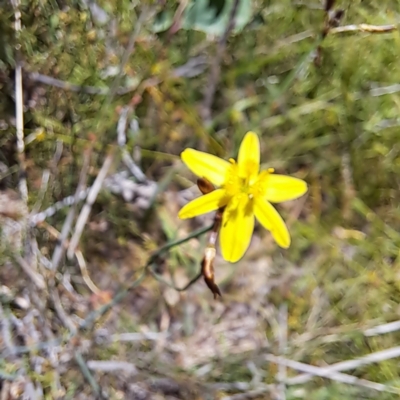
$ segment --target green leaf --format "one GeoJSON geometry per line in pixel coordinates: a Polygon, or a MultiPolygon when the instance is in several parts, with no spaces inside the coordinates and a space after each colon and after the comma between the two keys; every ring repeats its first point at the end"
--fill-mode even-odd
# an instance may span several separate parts
{"type": "MultiPolygon", "coordinates": [[[[221,36],[225,31],[227,27],[234,2],[234,0],[223,0],[221,9],[221,0],[193,0],[187,8],[183,16],[182,25],[184,29],[201,31],[207,34],[221,36]]],[[[239,32],[250,22],[252,15],[252,2],[248,0],[240,0],[236,14],[233,32],[239,32]]]]}
{"type": "Polygon", "coordinates": [[[158,13],[153,24],[152,29],[153,32],[156,33],[164,32],[170,28],[173,22],[173,14],[171,10],[165,10],[158,13]]]}

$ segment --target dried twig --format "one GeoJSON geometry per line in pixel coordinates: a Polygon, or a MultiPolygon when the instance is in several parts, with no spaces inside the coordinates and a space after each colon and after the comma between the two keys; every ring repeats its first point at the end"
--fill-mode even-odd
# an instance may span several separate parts
{"type": "Polygon", "coordinates": [[[395,321],[377,326],[367,329],[363,332],[365,336],[374,336],[387,333],[394,332],[400,330],[400,321],[398,320],[399,321],[395,321]]]}
{"type": "MultiPolygon", "coordinates": [[[[330,371],[325,368],[323,368],[306,364],[296,361],[287,359],[283,357],[275,356],[271,354],[267,354],[264,358],[268,361],[277,364],[282,364],[289,368],[304,372],[310,375],[325,378],[339,382],[358,386],[382,392],[386,392],[400,394],[400,389],[393,387],[359,378],[339,372],[330,371]]],[[[287,383],[291,382],[287,379],[287,383]]]]}
{"type": "Polygon", "coordinates": [[[329,30],[329,34],[337,34],[351,32],[358,32],[379,33],[389,33],[397,30],[399,28],[395,25],[376,25],[362,24],[357,25],[350,25],[334,27],[329,30]]]}
{"type": "MultiPolygon", "coordinates": [[[[331,365],[327,367],[319,368],[329,374],[330,373],[349,370],[358,368],[358,367],[387,360],[393,358],[400,357],[400,346],[385,350],[376,352],[363,357],[357,359],[339,362],[331,365]]],[[[302,374],[287,380],[287,384],[301,384],[309,381],[313,377],[309,374],[302,374]]]]}
{"type": "MultiPolygon", "coordinates": [[[[36,82],[55,87],[68,91],[77,92],[96,95],[106,95],[110,92],[108,88],[104,88],[89,86],[81,86],[45,75],[35,72],[29,73],[29,79],[36,82]]],[[[120,88],[117,90],[117,94],[125,94],[135,89],[136,87],[130,88],[120,88]]]]}
{"type": "Polygon", "coordinates": [[[143,24],[147,19],[151,18],[156,11],[155,7],[154,9],[149,10],[146,6],[139,16],[131,35],[127,46],[122,57],[121,62],[119,66],[119,70],[109,91],[107,100],[104,105],[106,108],[110,104],[114,96],[117,92],[119,85],[121,79],[126,65],[130,57],[134,51],[137,38],[142,28],[143,24]]]}
{"type": "Polygon", "coordinates": [[[10,356],[15,356],[16,352],[14,344],[12,340],[9,319],[7,315],[5,313],[2,306],[1,301],[0,304],[0,318],[1,334],[2,340],[7,351],[10,356]]]}
{"type": "MultiPolygon", "coordinates": [[[[115,305],[121,302],[133,288],[137,287],[145,278],[148,272],[151,273],[153,264],[155,264],[159,257],[172,248],[180,245],[192,239],[200,236],[212,229],[212,225],[193,232],[184,238],[169,242],[155,251],[151,256],[147,262],[138,278],[127,285],[121,287],[111,301],[89,315],[79,327],[80,330],[90,328],[98,318],[102,316],[110,310],[115,305]]],[[[163,281],[162,279],[156,275],[158,280],[163,281]]],[[[177,290],[184,290],[177,288],[173,287],[177,290]]]]}
{"type": "MultiPolygon", "coordinates": [[[[287,324],[288,312],[288,308],[287,303],[283,303],[279,308],[278,319],[278,324],[279,326],[278,331],[278,335],[279,351],[280,355],[284,355],[286,351],[287,343],[287,332],[288,328],[287,324]]],[[[287,376],[286,366],[282,364],[279,364],[278,367],[277,381],[279,382],[277,389],[277,398],[280,400],[286,400],[286,387],[285,383],[287,376]]]]}
{"type": "Polygon", "coordinates": [[[134,364],[128,362],[112,360],[103,361],[99,360],[89,360],[87,363],[88,368],[91,370],[109,373],[115,373],[120,374],[121,372],[127,374],[131,376],[137,375],[138,371],[134,364]]]}
{"type": "MultiPolygon", "coordinates": [[[[81,251],[77,249],[75,251],[75,256],[78,264],[80,268],[81,274],[84,281],[90,290],[95,294],[99,294],[101,291],[93,282],[90,277],[87,269],[86,262],[81,251]]],[[[61,234],[53,227],[45,222],[42,222],[41,226],[45,228],[53,237],[57,239],[59,244],[61,241],[61,234]]],[[[65,238],[62,245],[64,250],[68,248],[69,242],[65,238]]],[[[53,269],[53,265],[50,261],[50,269],[53,269]]],[[[50,278],[51,282],[53,278],[50,278]]],[[[54,286],[54,283],[51,284],[54,286]]]]}
{"type": "MultiPolygon", "coordinates": [[[[374,97],[378,97],[384,95],[398,93],[400,90],[400,84],[394,84],[392,85],[387,86],[372,88],[369,92],[369,94],[374,97]]],[[[355,97],[357,100],[361,99],[365,97],[362,93],[356,93],[355,97]]]]}
{"type": "Polygon", "coordinates": [[[74,202],[69,211],[65,220],[60,234],[58,238],[58,242],[54,250],[52,258],[52,270],[56,271],[63,255],[65,250],[65,246],[64,245],[70,231],[75,215],[76,209],[76,205],[79,200],[79,194],[83,191],[86,184],[88,169],[89,169],[90,149],[83,157],[83,164],[77,188],[74,197],[74,202]]]}
{"type": "Polygon", "coordinates": [[[49,286],[49,294],[55,310],[59,318],[64,326],[71,332],[75,333],[76,331],[76,327],[71,318],[67,314],[64,309],[62,305],[60,297],[55,284],[54,278],[50,278],[48,286],[49,286]]]}
{"type": "MultiPolygon", "coordinates": [[[[212,226],[210,226],[193,232],[185,238],[170,242],[162,246],[155,251],[141,270],[137,278],[126,285],[123,285],[116,293],[112,300],[96,310],[90,313],[80,325],[76,329],[71,325],[69,333],[50,341],[37,343],[31,346],[16,346],[15,350],[15,354],[19,354],[28,353],[34,350],[46,349],[54,347],[70,341],[81,331],[92,328],[95,322],[104,315],[117,304],[119,304],[129,293],[133,289],[139,286],[146,277],[150,266],[156,263],[157,259],[163,254],[172,248],[180,245],[194,238],[201,236],[212,228],[212,226]]],[[[63,322],[66,326],[70,325],[64,321],[63,322]]],[[[60,299],[58,298],[59,303],[58,304],[60,307],[60,299]]],[[[5,356],[10,353],[6,352],[5,356]]],[[[57,299],[54,297],[53,301],[57,299]]]]}
{"type": "Polygon", "coordinates": [[[11,256],[14,260],[29,277],[38,289],[41,290],[45,289],[46,285],[44,280],[42,276],[33,270],[33,269],[29,263],[23,258],[19,255],[16,254],[11,256]]]}
{"type": "Polygon", "coordinates": [[[82,277],[84,281],[88,287],[94,294],[98,294],[102,292],[101,291],[93,282],[90,277],[87,269],[86,262],[81,251],[80,250],[76,250],[75,252],[75,256],[79,265],[82,277]]]}
{"type": "Polygon", "coordinates": [[[272,385],[265,385],[262,387],[255,389],[251,390],[250,388],[243,393],[237,393],[229,396],[225,396],[220,399],[223,400],[249,400],[256,399],[265,398],[264,396],[268,393],[274,393],[276,390],[276,386],[271,384],[272,385]]]}
{"type": "MultiPolygon", "coordinates": [[[[187,241],[187,237],[169,243],[161,248],[155,253],[152,255],[147,263],[146,267],[148,271],[155,279],[180,292],[185,291],[196,282],[205,274],[203,272],[204,268],[203,264],[201,271],[192,278],[187,284],[180,288],[175,286],[172,282],[166,281],[162,276],[155,272],[153,265],[156,261],[163,253],[171,248],[179,245],[187,241]]],[[[199,236],[213,229],[215,224],[213,223],[212,225],[204,228],[199,229],[191,234],[195,237],[199,236]]],[[[217,289],[213,289],[219,291],[218,287],[214,284],[217,289]]]]}
{"type": "Polygon", "coordinates": [[[125,165],[129,170],[138,183],[143,183],[147,182],[147,178],[140,168],[135,163],[126,148],[126,132],[127,122],[129,114],[132,110],[130,106],[126,106],[121,110],[120,116],[117,127],[117,140],[118,144],[121,148],[122,154],[122,159],[125,165]]]}
{"type": "Polygon", "coordinates": [[[131,342],[148,340],[149,341],[157,341],[161,339],[159,338],[167,338],[169,335],[164,332],[126,332],[128,333],[112,334],[109,339],[113,342],[131,342]]]}
{"type": "Polygon", "coordinates": [[[83,207],[76,223],[75,230],[70,242],[67,253],[68,258],[71,259],[73,256],[77,247],[82,233],[85,225],[89,216],[92,206],[94,203],[101,188],[103,182],[107,175],[108,171],[111,166],[114,156],[111,152],[106,158],[101,169],[96,179],[91,187],[87,197],[86,202],[83,207]]]}
{"type": "Polygon", "coordinates": [[[82,373],[92,388],[98,399],[102,399],[105,398],[104,394],[103,394],[100,386],[95,379],[87,365],[81,353],[80,352],[76,352],[74,357],[82,373]]]}
{"type": "Polygon", "coordinates": [[[29,222],[31,226],[35,226],[39,224],[44,221],[48,218],[54,215],[63,208],[72,206],[85,199],[90,191],[90,188],[82,190],[74,195],[68,196],[62,200],[55,203],[51,206],[45,210],[36,214],[31,215],[29,218],[29,222]]]}
{"type": "MultiPolygon", "coordinates": [[[[56,87],[66,91],[97,95],[110,95],[110,88],[106,87],[82,86],[48,76],[36,72],[32,72],[28,74],[30,80],[41,83],[45,85],[56,87]]],[[[190,78],[195,77],[203,73],[206,68],[206,64],[205,57],[201,56],[190,58],[187,63],[172,70],[170,76],[173,78],[178,78],[183,77],[190,78]]],[[[119,87],[115,90],[115,94],[121,96],[132,92],[138,90],[138,84],[126,87],[119,87]]],[[[152,77],[141,82],[142,86],[146,88],[160,84],[162,79],[152,77]]]]}
{"type": "MultiPolygon", "coordinates": [[[[23,98],[22,75],[22,69],[19,57],[19,50],[20,46],[18,43],[17,47],[15,73],[15,96],[16,120],[17,148],[21,174],[19,181],[19,189],[22,200],[27,204],[28,196],[28,191],[26,178],[25,157],[24,129],[23,98]]],[[[13,6],[15,11],[15,28],[16,36],[19,36],[21,29],[21,13],[19,9],[20,5],[20,0],[11,0],[13,6]]]]}
{"type": "Polygon", "coordinates": [[[224,33],[221,37],[218,43],[217,50],[212,63],[208,79],[208,82],[204,97],[202,114],[203,120],[208,124],[211,120],[211,110],[216,90],[220,77],[221,68],[221,64],[222,58],[225,53],[227,42],[229,35],[234,28],[235,24],[235,19],[239,4],[239,0],[234,0],[228,23],[224,33]]]}
{"type": "Polygon", "coordinates": [[[189,3],[189,1],[187,0],[180,0],[178,7],[175,12],[171,26],[168,32],[170,37],[176,33],[179,30],[181,23],[182,16],[185,10],[189,3]]]}
{"type": "Polygon", "coordinates": [[[46,194],[49,182],[50,176],[50,171],[46,168],[43,172],[42,176],[41,185],[37,200],[35,204],[32,209],[32,214],[36,214],[40,209],[42,203],[46,194]]]}

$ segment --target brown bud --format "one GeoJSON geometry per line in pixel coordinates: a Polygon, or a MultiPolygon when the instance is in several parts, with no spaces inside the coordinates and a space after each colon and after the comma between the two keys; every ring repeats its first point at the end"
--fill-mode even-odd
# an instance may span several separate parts
{"type": "Polygon", "coordinates": [[[215,248],[208,246],[205,251],[205,255],[202,261],[202,273],[205,282],[213,294],[215,300],[218,296],[222,297],[220,290],[216,283],[214,281],[214,270],[213,263],[215,258],[216,252],[215,248]]]}
{"type": "Polygon", "coordinates": [[[198,178],[197,180],[197,184],[199,189],[202,193],[203,194],[207,194],[215,190],[215,188],[211,182],[210,182],[205,178],[198,178]]]}

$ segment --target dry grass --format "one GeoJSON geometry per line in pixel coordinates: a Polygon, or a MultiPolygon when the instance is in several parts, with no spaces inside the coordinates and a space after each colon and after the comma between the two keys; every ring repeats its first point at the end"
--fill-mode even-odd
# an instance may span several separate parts
{"type": "Polygon", "coordinates": [[[253,16],[245,29],[238,32],[231,23],[220,38],[192,29],[178,29],[186,2],[158,2],[100,1],[87,8],[73,1],[21,3],[21,32],[15,32],[15,12],[0,8],[0,31],[5,40],[4,51],[0,50],[0,185],[0,398],[54,399],[310,399],[399,398],[399,339],[400,323],[399,250],[400,241],[398,111],[400,101],[397,18],[400,8],[396,1],[338,1],[333,7],[344,10],[344,18],[321,40],[321,34],[329,22],[319,2],[253,1],[253,16]],[[286,252],[278,249],[267,232],[257,228],[248,252],[240,262],[232,266],[217,258],[216,278],[224,297],[216,302],[202,280],[179,292],[197,273],[207,235],[212,216],[182,222],[176,217],[180,207],[197,194],[192,177],[179,161],[180,151],[189,146],[225,157],[234,156],[246,130],[254,130],[261,136],[263,165],[307,180],[310,190],[305,198],[278,207],[290,226],[292,245],[286,252]],[[13,44],[20,43],[24,105],[20,100],[17,59],[13,44]],[[151,31],[170,11],[175,18],[171,29],[158,33],[151,31]],[[22,180],[26,168],[28,201],[22,180]],[[21,108],[25,122],[21,131],[21,108]]]}

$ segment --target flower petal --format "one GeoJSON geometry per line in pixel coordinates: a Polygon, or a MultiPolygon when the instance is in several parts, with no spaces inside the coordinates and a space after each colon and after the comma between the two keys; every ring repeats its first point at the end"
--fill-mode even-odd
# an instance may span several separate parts
{"type": "Polygon", "coordinates": [[[254,228],[254,217],[252,203],[247,196],[242,196],[240,199],[234,198],[228,205],[223,214],[223,218],[220,233],[220,246],[222,255],[225,260],[233,263],[240,260],[249,246],[254,228]]]}
{"type": "Polygon", "coordinates": [[[181,154],[181,159],[194,174],[200,177],[205,178],[215,185],[220,186],[224,183],[226,175],[231,165],[229,162],[222,159],[213,155],[189,148],[184,150],[181,154]]]}
{"type": "Polygon", "coordinates": [[[258,220],[266,229],[270,231],[278,245],[284,248],[288,248],[291,242],[290,235],[284,221],[274,207],[269,203],[262,198],[256,197],[254,200],[254,211],[255,215],[258,220]]]}
{"type": "Polygon", "coordinates": [[[179,212],[178,216],[182,219],[192,218],[196,216],[210,212],[215,210],[226,205],[229,199],[226,195],[225,189],[218,189],[214,191],[193,200],[184,206],[179,212]]]}
{"type": "Polygon", "coordinates": [[[257,175],[259,171],[260,161],[260,145],[259,138],[256,133],[249,131],[251,132],[247,132],[240,146],[238,157],[238,162],[239,174],[241,177],[250,179],[257,175]]]}
{"type": "Polygon", "coordinates": [[[295,199],[303,195],[307,192],[307,183],[300,179],[284,175],[270,174],[266,180],[266,184],[265,199],[270,202],[277,203],[295,199]]]}

